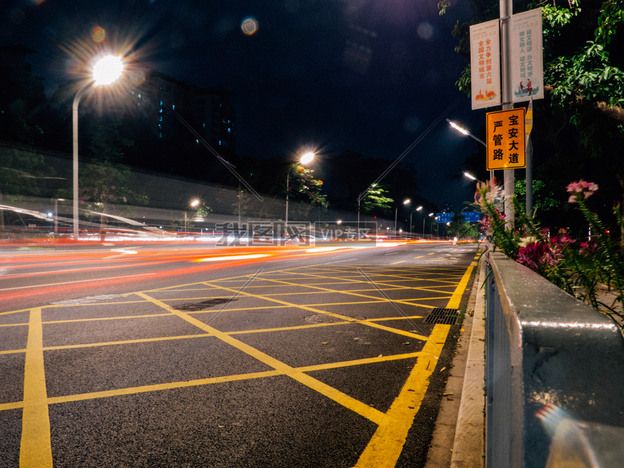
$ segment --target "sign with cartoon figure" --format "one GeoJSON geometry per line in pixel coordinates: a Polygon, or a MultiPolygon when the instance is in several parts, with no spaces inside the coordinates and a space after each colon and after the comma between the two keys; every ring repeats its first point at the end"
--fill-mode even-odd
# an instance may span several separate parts
{"type": "Polygon", "coordinates": [[[500,55],[499,34],[499,20],[494,20],[471,26],[470,27],[471,71],[471,90],[472,110],[501,105],[500,55]]]}
{"type": "Polygon", "coordinates": [[[542,10],[539,8],[511,16],[511,74],[513,86],[512,99],[514,103],[536,99],[544,98],[542,39],[542,10]]]}
{"type": "Polygon", "coordinates": [[[489,171],[495,170],[518,169],[526,167],[525,142],[525,108],[521,107],[512,109],[486,113],[486,131],[487,135],[486,144],[486,166],[489,171]]]}

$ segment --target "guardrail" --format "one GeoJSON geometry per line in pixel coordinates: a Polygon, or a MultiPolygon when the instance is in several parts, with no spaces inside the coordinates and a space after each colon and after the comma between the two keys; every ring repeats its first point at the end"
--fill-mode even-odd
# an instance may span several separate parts
{"type": "Polygon", "coordinates": [[[488,467],[622,466],[624,458],[624,371],[624,340],[620,329],[612,320],[573,298],[533,271],[496,252],[490,252],[486,258],[489,274],[486,281],[486,387],[487,400],[486,461],[488,467]]]}

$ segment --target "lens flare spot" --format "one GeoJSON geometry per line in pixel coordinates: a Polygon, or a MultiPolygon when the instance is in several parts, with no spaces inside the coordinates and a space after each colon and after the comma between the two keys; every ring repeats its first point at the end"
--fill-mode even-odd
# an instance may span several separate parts
{"type": "Polygon", "coordinates": [[[99,26],[96,27],[92,29],[91,36],[92,40],[97,43],[100,43],[104,41],[106,37],[106,33],[105,29],[99,26]]]}
{"type": "Polygon", "coordinates": [[[417,32],[419,37],[424,40],[431,40],[433,37],[434,33],[434,29],[432,25],[427,22],[423,22],[418,25],[417,32]]]}
{"type": "Polygon", "coordinates": [[[258,21],[255,18],[251,17],[245,17],[241,23],[241,29],[244,34],[250,36],[254,34],[258,31],[259,27],[258,21]]]}

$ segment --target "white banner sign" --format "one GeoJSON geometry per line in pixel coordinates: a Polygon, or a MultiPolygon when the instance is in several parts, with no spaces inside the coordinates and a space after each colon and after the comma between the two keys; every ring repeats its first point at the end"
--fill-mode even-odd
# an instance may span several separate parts
{"type": "Polygon", "coordinates": [[[511,65],[512,99],[514,103],[519,102],[544,98],[543,65],[542,24],[542,10],[539,8],[511,16],[511,65]]]}
{"type": "Polygon", "coordinates": [[[499,31],[499,20],[494,20],[470,26],[471,70],[471,90],[472,110],[500,105],[501,101],[500,58],[499,31]]]}

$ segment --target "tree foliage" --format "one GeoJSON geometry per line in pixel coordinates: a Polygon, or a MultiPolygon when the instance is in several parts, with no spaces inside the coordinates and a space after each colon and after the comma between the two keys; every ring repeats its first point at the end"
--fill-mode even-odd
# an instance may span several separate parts
{"type": "Polygon", "coordinates": [[[381,185],[376,185],[370,188],[361,203],[361,210],[365,213],[375,213],[383,215],[388,215],[391,211],[391,205],[394,200],[388,196],[388,191],[381,185]]]}

